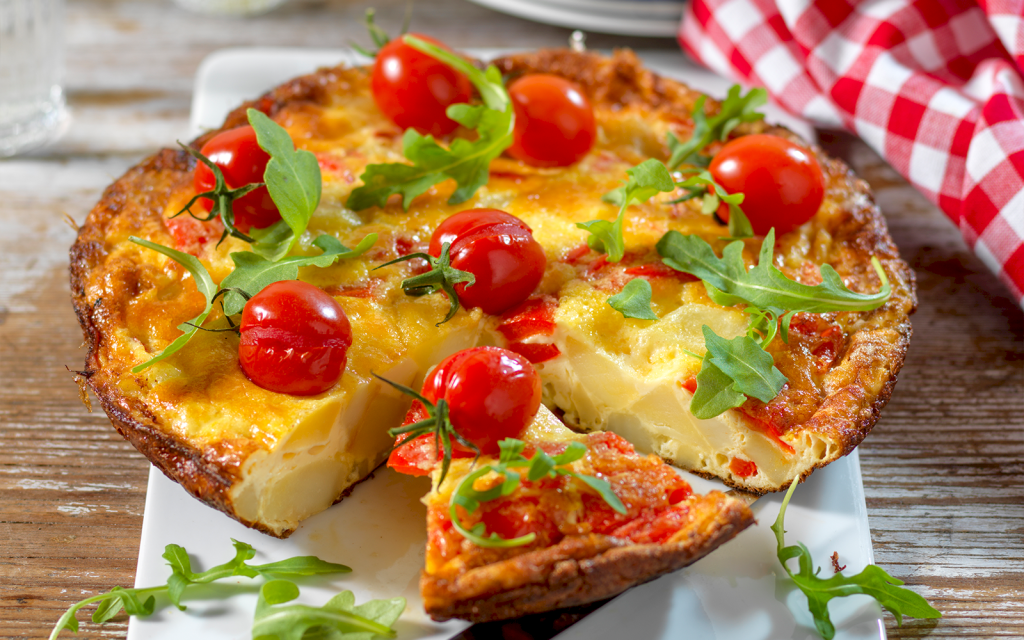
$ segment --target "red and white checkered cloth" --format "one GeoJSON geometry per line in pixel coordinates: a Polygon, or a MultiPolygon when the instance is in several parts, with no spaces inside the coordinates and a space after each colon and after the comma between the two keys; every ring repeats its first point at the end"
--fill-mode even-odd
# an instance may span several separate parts
{"type": "Polygon", "coordinates": [[[679,32],[680,43],[693,56],[717,72],[744,83],[765,86],[778,104],[821,125],[841,126],[859,135],[957,224],[969,246],[1004,281],[1019,304],[1024,305],[1024,2],[1020,0],[691,0],[679,32]]]}

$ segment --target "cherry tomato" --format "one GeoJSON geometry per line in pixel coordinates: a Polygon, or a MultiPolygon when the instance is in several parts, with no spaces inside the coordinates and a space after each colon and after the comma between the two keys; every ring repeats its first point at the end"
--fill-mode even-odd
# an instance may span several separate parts
{"type": "Polygon", "coordinates": [[[561,77],[547,74],[535,74],[521,77],[510,84],[508,90],[514,106],[515,116],[514,141],[507,151],[511,156],[533,166],[568,166],[582,159],[592,149],[596,135],[596,127],[593,109],[585,95],[577,85],[561,77]]]}
{"type": "MultiPolygon", "coordinates": [[[[383,47],[377,55],[371,77],[371,89],[375,102],[382,112],[398,126],[404,128],[413,127],[422,133],[445,135],[455,130],[458,124],[446,116],[446,108],[452,104],[468,102],[471,96],[471,83],[465,76],[443,63],[413,48],[400,38],[396,38],[383,47]]],[[[447,49],[444,44],[432,38],[418,34],[410,34],[435,45],[447,49]]]]}
{"type": "Polygon", "coordinates": [[[538,411],[541,398],[541,383],[539,375],[531,364],[523,357],[510,351],[496,347],[484,346],[461,351],[442,361],[424,381],[422,395],[433,403],[443,398],[448,403],[451,422],[456,431],[486,453],[498,453],[501,439],[518,437],[529,424],[538,411]]]}
{"type": "Polygon", "coordinates": [[[804,148],[777,136],[765,134],[758,134],[737,138],[725,144],[710,164],[710,171],[715,180],[728,192],[746,194],[740,206],[749,219],[755,234],[764,235],[774,226],[777,234],[789,232],[812,218],[818,210],[824,197],[825,182],[822,171],[813,153],[804,148]]]}
{"type": "MultiPolygon", "coordinates": [[[[202,147],[201,152],[220,168],[228,187],[234,189],[256,182],[264,182],[264,172],[270,157],[258,144],[255,133],[251,126],[246,125],[217,134],[202,147]]],[[[253,227],[264,229],[282,218],[267,189],[264,185],[235,200],[233,206],[235,226],[245,234],[253,227]]],[[[201,162],[197,162],[193,179],[195,191],[200,193],[212,190],[216,183],[213,171],[201,162]]],[[[208,212],[213,209],[213,201],[204,198],[199,201],[208,212]]]]}
{"type": "Polygon", "coordinates": [[[251,381],[268,390],[295,395],[314,395],[328,390],[340,380],[347,362],[347,352],[353,340],[349,320],[334,298],[315,286],[301,281],[290,280],[272,283],[250,299],[243,310],[240,329],[239,360],[242,370],[251,381]]]}
{"type": "Polygon", "coordinates": [[[531,229],[520,219],[498,209],[472,209],[457,213],[443,221],[433,233],[429,247],[429,254],[439,258],[444,243],[450,243],[451,267],[473,273],[476,279],[472,287],[461,283],[455,286],[461,304],[467,307],[478,307],[488,314],[499,314],[527,299],[541,282],[546,266],[546,259],[542,246],[533,238],[531,229]]]}

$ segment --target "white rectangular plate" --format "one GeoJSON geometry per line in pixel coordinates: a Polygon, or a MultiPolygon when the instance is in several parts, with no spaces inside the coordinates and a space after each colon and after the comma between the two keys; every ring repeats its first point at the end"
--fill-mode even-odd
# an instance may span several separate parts
{"type": "MultiPolygon", "coordinates": [[[[352,574],[302,581],[300,602],[319,606],[343,588],[354,591],[358,600],[404,596],[409,604],[396,626],[399,639],[446,640],[470,625],[461,621],[434,623],[424,614],[417,583],[424,557],[426,509],[418,500],[430,489],[428,481],[380,469],[342,502],[303,523],[288,540],[280,540],[252,531],[192,498],[153,467],[150,473],[136,580],[136,587],[164,584],[170,572],[160,555],[168,543],[182,544],[189,552],[196,571],[232,558],[231,537],[251,544],[258,550],[254,563],[270,562],[297,555],[312,555],[351,566],[352,574]]],[[[752,507],[759,522],[710,556],[685,569],[626,592],[557,636],[561,640],[669,639],[682,637],[727,640],[817,639],[804,595],[794,589],[776,559],[776,542],[769,526],[777,517],[780,495],[759,499],[752,507]]],[[[831,574],[828,557],[836,550],[849,575],[872,562],[872,549],[857,451],[812,475],[798,490],[787,513],[788,542],[804,541],[826,576],[831,574]]],[[[290,78],[321,66],[360,61],[352,52],[284,49],[236,49],[215,53],[204,61],[197,75],[192,116],[193,133],[219,126],[228,110],[290,78]]],[[[209,599],[213,591],[202,587],[186,592],[186,612],[168,606],[147,619],[131,619],[128,640],[249,639],[258,582],[238,577],[230,597],[209,599]]],[[[866,595],[832,601],[830,609],[839,640],[885,639],[880,607],[866,595]]],[[[716,95],[723,95],[729,82],[691,65],[678,53],[644,55],[652,68],[716,95]]],[[[697,493],[724,486],[685,474],[697,493]]],[[[789,118],[786,124],[807,134],[807,125],[789,118]]],[[[482,57],[494,52],[472,52],[482,57]]]]}

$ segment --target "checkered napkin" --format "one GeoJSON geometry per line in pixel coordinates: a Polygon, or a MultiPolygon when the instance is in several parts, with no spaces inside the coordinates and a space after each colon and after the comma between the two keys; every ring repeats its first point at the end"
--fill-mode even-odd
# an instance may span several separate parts
{"type": "Polygon", "coordinates": [[[969,246],[1004,281],[1017,301],[1024,306],[1024,79],[1024,0],[743,0],[691,0],[679,32],[680,43],[693,56],[717,72],[748,84],[765,86],[778,104],[819,124],[843,127],[859,135],[957,224],[969,246]]]}

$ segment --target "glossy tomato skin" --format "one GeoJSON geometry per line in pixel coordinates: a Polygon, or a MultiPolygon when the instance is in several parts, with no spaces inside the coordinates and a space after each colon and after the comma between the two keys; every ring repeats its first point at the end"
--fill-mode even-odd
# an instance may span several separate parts
{"type": "Polygon", "coordinates": [[[756,235],[765,235],[773,226],[778,234],[789,232],[812,218],[820,207],[824,196],[825,184],[823,173],[813,153],[802,147],[777,136],[766,134],[757,134],[737,138],[725,144],[710,164],[709,170],[716,181],[728,192],[746,194],[741,207],[749,219],[756,235]]]}
{"type": "MultiPolygon", "coordinates": [[[[435,437],[431,432],[409,440],[405,434],[399,435],[396,439],[396,447],[391,453],[387,461],[387,466],[400,473],[416,476],[426,476],[432,473],[438,461],[442,458],[435,447],[435,437]]],[[[402,426],[406,426],[427,418],[428,414],[420,401],[414,400],[402,426]]],[[[476,452],[460,446],[453,448],[452,458],[476,457],[476,452]]]]}
{"type": "Polygon", "coordinates": [[[242,314],[240,330],[239,359],[242,370],[251,381],[267,390],[294,395],[315,395],[330,389],[340,380],[347,362],[347,352],[352,343],[352,333],[349,320],[334,298],[316,286],[295,279],[270,284],[247,302],[242,314]]]}
{"type": "MultiPolygon", "coordinates": [[[[253,183],[264,181],[264,172],[270,157],[259,145],[253,127],[246,125],[217,134],[202,147],[201,152],[220,168],[228,187],[234,189],[253,183]]],[[[245,234],[253,227],[264,229],[282,218],[267,189],[264,185],[235,200],[233,204],[235,226],[245,234]]],[[[197,162],[193,177],[195,193],[202,193],[213,189],[216,181],[213,171],[201,162],[197,162]]],[[[213,209],[213,201],[204,198],[199,201],[208,212],[213,209]]]]}
{"type": "MultiPolygon", "coordinates": [[[[447,107],[453,104],[469,102],[472,84],[465,76],[443,63],[413,48],[400,38],[396,38],[383,47],[377,55],[371,77],[371,91],[378,107],[390,120],[403,129],[412,127],[423,133],[446,136],[459,126],[445,114],[447,107]]],[[[418,34],[409,34],[433,44],[446,49],[444,44],[430,37],[418,34]]]]}
{"type": "Polygon", "coordinates": [[[561,77],[547,74],[534,74],[521,77],[511,83],[508,88],[514,107],[516,117],[513,143],[507,151],[511,156],[533,166],[549,167],[571,165],[583,158],[593,146],[596,136],[596,123],[592,106],[580,88],[574,83],[561,77]]]}
{"type": "Polygon", "coordinates": [[[538,411],[541,398],[541,383],[539,375],[534,368],[524,357],[502,348],[485,346],[461,351],[442,361],[424,381],[422,396],[435,403],[443,398],[449,404],[449,415],[455,430],[487,454],[496,454],[499,450],[498,444],[503,438],[517,438],[529,424],[538,411]]]}
{"type": "Polygon", "coordinates": [[[444,243],[450,243],[451,265],[455,268],[473,273],[476,279],[473,285],[458,284],[455,288],[461,304],[467,307],[478,307],[488,314],[499,314],[527,299],[534,291],[543,277],[546,265],[546,258],[542,246],[533,238],[531,229],[520,219],[498,209],[472,209],[457,213],[443,221],[433,233],[429,248],[429,254],[439,258],[444,243]]]}

